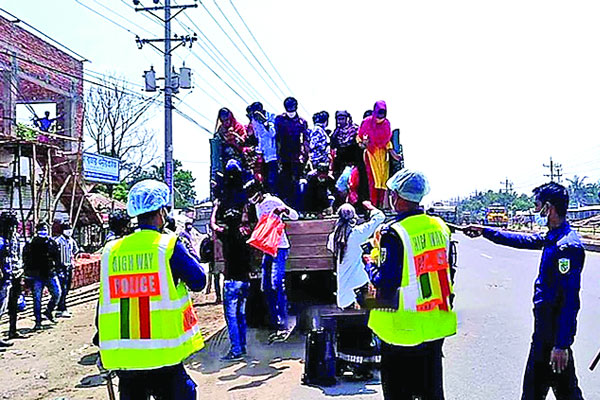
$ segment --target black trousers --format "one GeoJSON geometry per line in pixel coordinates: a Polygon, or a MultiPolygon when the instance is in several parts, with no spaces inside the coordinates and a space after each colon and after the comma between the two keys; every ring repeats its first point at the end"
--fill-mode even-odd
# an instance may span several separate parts
{"type": "Polygon", "coordinates": [[[186,372],[182,364],[153,370],[141,371],[118,371],[117,374],[119,378],[119,394],[120,400],[149,400],[151,395],[156,400],[196,400],[196,385],[186,372]]]}
{"type": "Polygon", "coordinates": [[[537,343],[533,340],[531,347],[525,371],[523,386],[522,400],[545,400],[551,387],[557,400],[583,400],[583,395],[578,385],[578,381],[575,370],[573,354],[569,348],[569,358],[566,370],[559,374],[554,373],[549,363],[551,353],[553,346],[550,344],[537,343]]]}
{"type": "Polygon", "coordinates": [[[17,332],[17,324],[18,304],[18,300],[20,295],[22,291],[22,278],[16,278],[12,280],[12,284],[9,293],[8,305],[9,323],[9,333],[13,333],[13,334],[17,332]]]}
{"type": "Polygon", "coordinates": [[[381,377],[384,399],[389,400],[412,400],[416,395],[421,400],[444,400],[443,385],[442,348],[444,339],[431,342],[412,347],[396,346],[382,342],[381,355],[381,377]]]}

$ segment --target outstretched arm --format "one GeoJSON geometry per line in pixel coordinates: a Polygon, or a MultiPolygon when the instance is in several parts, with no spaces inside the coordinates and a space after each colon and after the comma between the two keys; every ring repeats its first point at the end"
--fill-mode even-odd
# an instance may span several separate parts
{"type": "Polygon", "coordinates": [[[495,243],[515,248],[538,250],[543,248],[544,238],[541,234],[526,234],[509,232],[477,225],[470,225],[463,231],[466,235],[472,238],[482,236],[495,243]]]}

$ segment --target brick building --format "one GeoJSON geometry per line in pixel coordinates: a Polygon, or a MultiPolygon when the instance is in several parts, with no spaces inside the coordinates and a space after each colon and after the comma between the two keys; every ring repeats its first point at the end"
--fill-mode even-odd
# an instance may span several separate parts
{"type": "Polygon", "coordinates": [[[82,180],[81,163],[84,109],[83,94],[83,59],[73,52],[54,43],[42,33],[15,18],[0,16],[0,211],[14,210],[22,222],[23,233],[28,237],[34,224],[42,220],[54,225],[58,221],[69,220],[80,227],[96,226],[102,228],[102,217],[90,200],[89,186],[82,180]],[[50,132],[41,132],[32,124],[17,124],[17,105],[26,106],[33,118],[37,117],[34,104],[49,104],[55,105],[57,118],[50,132]]]}

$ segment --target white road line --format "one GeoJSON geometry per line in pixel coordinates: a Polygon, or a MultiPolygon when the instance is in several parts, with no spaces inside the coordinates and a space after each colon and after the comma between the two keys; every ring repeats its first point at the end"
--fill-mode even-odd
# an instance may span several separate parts
{"type": "Polygon", "coordinates": [[[481,256],[486,257],[484,258],[492,259],[492,257],[486,254],[482,253],[481,252],[481,256]]]}

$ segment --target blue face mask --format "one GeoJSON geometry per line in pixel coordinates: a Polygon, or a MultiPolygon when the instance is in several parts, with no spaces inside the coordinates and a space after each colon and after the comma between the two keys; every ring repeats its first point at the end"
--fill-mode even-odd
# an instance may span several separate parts
{"type": "Polygon", "coordinates": [[[533,214],[535,223],[539,225],[539,226],[546,227],[548,224],[548,216],[544,216],[540,215],[542,214],[543,207],[541,211],[533,214]]]}

